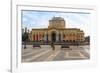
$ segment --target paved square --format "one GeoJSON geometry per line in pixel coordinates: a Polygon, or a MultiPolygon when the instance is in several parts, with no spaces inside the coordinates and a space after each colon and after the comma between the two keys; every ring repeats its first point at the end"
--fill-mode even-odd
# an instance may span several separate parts
{"type": "Polygon", "coordinates": [[[23,49],[22,47],[22,60],[23,64],[25,62],[36,62],[51,61],[57,61],[72,60],[82,60],[89,59],[90,58],[89,53],[89,46],[78,46],[80,47],[75,46],[71,46],[69,47],[73,50],[69,50],[65,48],[64,50],[61,49],[59,45],[55,45],[56,49],[55,50],[51,50],[53,49],[48,45],[41,45],[41,48],[35,47],[37,48],[32,48],[32,45],[27,45],[27,49],[23,49]]]}

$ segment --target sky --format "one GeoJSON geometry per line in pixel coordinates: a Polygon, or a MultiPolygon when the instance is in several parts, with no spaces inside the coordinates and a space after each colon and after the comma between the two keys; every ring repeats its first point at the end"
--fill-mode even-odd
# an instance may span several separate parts
{"type": "Polygon", "coordinates": [[[22,25],[22,29],[23,28],[27,27],[30,31],[32,28],[48,28],[49,23],[49,19],[50,20],[55,16],[56,17],[60,17],[64,18],[64,19],[66,23],[66,28],[79,28],[85,32],[85,36],[91,35],[90,34],[90,13],[86,13],[80,12],[82,13],[78,12],[56,12],[48,11],[50,12],[44,11],[31,11],[33,10],[28,11],[24,10],[26,11],[22,11],[21,18],[22,16],[22,22],[21,20],[22,25]]]}

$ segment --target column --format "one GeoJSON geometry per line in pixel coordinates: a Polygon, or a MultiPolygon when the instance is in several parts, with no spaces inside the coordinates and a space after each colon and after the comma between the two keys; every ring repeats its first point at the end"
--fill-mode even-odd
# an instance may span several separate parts
{"type": "Polygon", "coordinates": [[[46,41],[46,31],[44,34],[44,41],[46,41]]]}
{"type": "Polygon", "coordinates": [[[56,36],[56,40],[58,43],[59,39],[59,32],[57,32],[56,36]]]}
{"type": "Polygon", "coordinates": [[[40,41],[40,34],[38,32],[38,41],[40,41]]]}
{"type": "Polygon", "coordinates": [[[50,41],[50,34],[48,32],[48,41],[50,41]]]}
{"type": "Polygon", "coordinates": [[[49,41],[51,41],[51,32],[49,35],[49,41]]]}
{"type": "Polygon", "coordinates": [[[39,34],[39,42],[41,39],[41,34],[39,34]]]}
{"type": "Polygon", "coordinates": [[[48,32],[45,32],[45,41],[48,41],[48,32]]]}
{"type": "Polygon", "coordinates": [[[41,39],[43,42],[43,32],[41,35],[41,39]]]}
{"type": "Polygon", "coordinates": [[[35,34],[35,41],[37,41],[37,34],[35,34]]]}
{"type": "Polygon", "coordinates": [[[63,35],[61,31],[61,42],[63,39],[63,35]]]}
{"type": "Polygon", "coordinates": [[[46,35],[46,41],[48,41],[48,32],[46,35]]]}
{"type": "Polygon", "coordinates": [[[33,37],[32,41],[35,41],[35,35],[33,33],[32,39],[33,37]]]}
{"type": "Polygon", "coordinates": [[[35,37],[36,38],[35,34],[34,33],[34,41],[36,41],[35,37]]]}
{"type": "Polygon", "coordinates": [[[37,42],[38,40],[38,32],[37,34],[37,42]]]}
{"type": "Polygon", "coordinates": [[[59,32],[59,41],[61,41],[61,34],[59,32]]]}

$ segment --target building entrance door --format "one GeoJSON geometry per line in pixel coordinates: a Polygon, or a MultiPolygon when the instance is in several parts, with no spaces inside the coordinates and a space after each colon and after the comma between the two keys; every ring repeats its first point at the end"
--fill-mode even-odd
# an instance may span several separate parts
{"type": "Polygon", "coordinates": [[[50,41],[55,42],[56,40],[56,33],[54,31],[51,36],[51,37],[52,40],[50,41]]]}

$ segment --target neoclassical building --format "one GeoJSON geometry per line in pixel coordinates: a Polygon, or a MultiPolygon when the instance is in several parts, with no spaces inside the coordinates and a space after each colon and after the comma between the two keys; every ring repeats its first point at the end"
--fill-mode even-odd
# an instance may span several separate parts
{"type": "Polygon", "coordinates": [[[32,29],[30,33],[29,32],[29,37],[30,41],[49,41],[52,42],[50,41],[59,42],[65,41],[68,42],[78,42],[76,41],[81,42],[85,41],[84,40],[84,33],[81,29],[77,28],[66,28],[65,25],[66,24],[64,19],[61,17],[53,17],[50,21],[49,19],[49,24],[48,28],[39,29],[41,28],[37,29],[32,29]]]}

